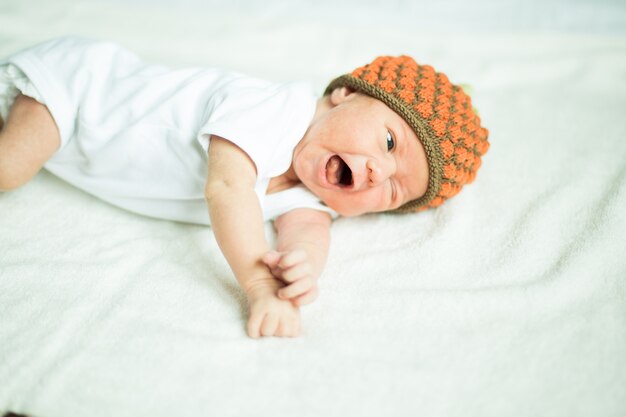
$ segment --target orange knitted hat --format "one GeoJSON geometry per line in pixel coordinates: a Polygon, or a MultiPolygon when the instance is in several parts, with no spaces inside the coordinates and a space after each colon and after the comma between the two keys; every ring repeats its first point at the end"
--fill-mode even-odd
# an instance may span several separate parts
{"type": "Polygon", "coordinates": [[[488,130],[481,126],[480,118],[473,110],[470,97],[458,85],[453,85],[443,73],[436,72],[433,68],[427,65],[418,65],[411,57],[405,56],[394,57],[388,56],[380,56],[370,63],[335,79],[326,88],[325,95],[340,87],[347,87],[380,100],[397,113],[411,126],[424,147],[429,166],[429,185],[424,195],[401,206],[397,211],[406,212],[416,211],[439,206],[459,192],[464,185],[473,181],[481,164],[481,158],[489,149],[488,130]]]}

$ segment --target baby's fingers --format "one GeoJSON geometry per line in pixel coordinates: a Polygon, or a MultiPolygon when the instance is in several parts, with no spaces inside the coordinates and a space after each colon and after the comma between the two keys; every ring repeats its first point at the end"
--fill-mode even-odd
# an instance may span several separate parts
{"type": "Polygon", "coordinates": [[[307,255],[305,251],[298,249],[291,252],[283,253],[282,252],[280,261],[278,262],[278,266],[283,269],[287,269],[292,267],[297,264],[304,262],[307,258],[307,255]]]}
{"type": "Polygon", "coordinates": [[[288,321],[281,321],[278,327],[276,335],[283,337],[297,337],[300,331],[299,327],[299,321],[296,320],[292,322],[288,321]]]}
{"type": "Polygon", "coordinates": [[[273,336],[276,334],[279,324],[279,317],[276,315],[271,313],[266,315],[261,326],[260,332],[262,336],[273,336]]]}
{"type": "Polygon", "coordinates": [[[269,250],[262,258],[262,262],[265,263],[268,267],[273,268],[277,268],[278,264],[281,259],[281,254],[278,252],[274,250],[269,250]]]}
{"type": "Polygon", "coordinates": [[[318,290],[316,286],[309,291],[293,300],[294,305],[298,306],[298,307],[312,303],[317,297],[318,295],[318,290]]]}
{"type": "Polygon", "coordinates": [[[261,335],[261,325],[263,322],[265,314],[255,314],[250,316],[247,325],[247,333],[249,337],[254,338],[259,338],[261,335]]]}
{"type": "Polygon", "coordinates": [[[284,299],[291,299],[300,295],[304,294],[310,290],[313,286],[314,282],[311,277],[305,277],[305,278],[298,280],[291,284],[279,290],[278,293],[279,298],[284,299]]]}
{"type": "Polygon", "coordinates": [[[283,269],[281,279],[287,283],[291,283],[311,276],[313,271],[311,264],[307,262],[303,262],[295,265],[288,269],[283,269]]]}
{"type": "Polygon", "coordinates": [[[268,267],[270,271],[273,276],[280,279],[282,275],[282,271],[278,264],[281,259],[281,254],[274,250],[273,250],[266,253],[261,259],[264,264],[268,267]]]}

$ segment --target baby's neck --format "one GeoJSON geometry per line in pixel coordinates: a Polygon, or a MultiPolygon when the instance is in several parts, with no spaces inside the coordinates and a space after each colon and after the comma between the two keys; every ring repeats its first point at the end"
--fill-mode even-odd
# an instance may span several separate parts
{"type": "Polygon", "coordinates": [[[279,176],[273,177],[270,180],[265,194],[271,194],[279,192],[293,187],[299,184],[300,182],[293,169],[292,165],[288,170],[279,176]]]}

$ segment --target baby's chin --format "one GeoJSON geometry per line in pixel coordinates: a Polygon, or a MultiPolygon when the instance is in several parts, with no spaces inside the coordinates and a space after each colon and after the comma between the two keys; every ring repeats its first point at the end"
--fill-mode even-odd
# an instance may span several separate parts
{"type": "Polygon", "coordinates": [[[337,206],[333,200],[327,199],[323,192],[321,193],[313,187],[313,188],[308,186],[307,184],[303,182],[303,183],[312,194],[319,199],[319,201],[329,208],[341,215],[344,216],[346,215],[341,212],[346,212],[342,208],[337,206]]]}
{"type": "Polygon", "coordinates": [[[348,204],[338,204],[334,201],[327,201],[322,198],[318,196],[324,205],[325,205],[343,217],[354,217],[359,216],[367,212],[363,210],[359,210],[352,205],[348,204]]]}

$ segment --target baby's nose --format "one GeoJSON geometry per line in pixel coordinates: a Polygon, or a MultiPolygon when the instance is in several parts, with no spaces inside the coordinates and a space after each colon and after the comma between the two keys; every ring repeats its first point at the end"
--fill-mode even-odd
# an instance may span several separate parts
{"type": "Polygon", "coordinates": [[[392,165],[390,161],[384,160],[369,159],[366,163],[366,166],[368,178],[368,186],[376,186],[390,177],[393,169],[392,165]]]}

